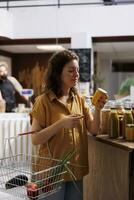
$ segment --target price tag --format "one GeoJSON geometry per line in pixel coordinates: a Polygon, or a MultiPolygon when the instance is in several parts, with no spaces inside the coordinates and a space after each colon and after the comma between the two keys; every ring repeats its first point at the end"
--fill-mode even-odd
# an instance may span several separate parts
{"type": "Polygon", "coordinates": [[[22,89],[21,94],[21,95],[30,97],[33,96],[34,92],[33,93],[33,89],[22,89]]]}

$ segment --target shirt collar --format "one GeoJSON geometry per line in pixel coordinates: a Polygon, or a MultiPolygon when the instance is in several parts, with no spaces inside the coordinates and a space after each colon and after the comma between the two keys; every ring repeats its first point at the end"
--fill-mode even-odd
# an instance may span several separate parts
{"type": "MultiPolygon", "coordinates": [[[[52,101],[56,99],[58,99],[56,95],[55,95],[53,91],[50,90],[46,92],[48,95],[50,99],[50,101],[52,101]]],[[[70,91],[69,98],[71,100],[73,100],[76,94],[74,91],[70,91]]]]}

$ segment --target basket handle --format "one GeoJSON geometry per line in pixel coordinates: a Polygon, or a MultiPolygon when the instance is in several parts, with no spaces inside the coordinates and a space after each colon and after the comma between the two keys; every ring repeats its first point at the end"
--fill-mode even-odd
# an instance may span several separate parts
{"type": "Polygon", "coordinates": [[[19,133],[18,136],[29,135],[29,134],[33,134],[37,131],[31,131],[29,132],[19,133]]]}

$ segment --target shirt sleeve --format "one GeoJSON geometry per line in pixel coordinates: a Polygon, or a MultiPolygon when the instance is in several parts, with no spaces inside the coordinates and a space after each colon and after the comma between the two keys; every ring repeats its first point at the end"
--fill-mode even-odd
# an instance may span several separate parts
{"type": "Polygon", "coordinates": [[[32,124],[32,119],[35,118],[43,129],[44,128],[46,127],[46,109],[45,102],[43,96],[38,96],[40,97],[37,97],[35,102],[31,113],[30,112],[31,122],[32,124]]]}
{"type": "Polygon", "coordinates": [[[22,86],[17,79],[11,76],[8,76],[8,80],[12,83],[14,87],[17,92],[21,93],[21,92],[23,88],[22,86]]]}

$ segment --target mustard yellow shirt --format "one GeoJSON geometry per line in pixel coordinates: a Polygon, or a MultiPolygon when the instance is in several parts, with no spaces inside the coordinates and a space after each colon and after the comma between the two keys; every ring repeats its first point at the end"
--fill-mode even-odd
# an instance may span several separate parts
{"type": "MultiPolygon", "coordinates": [[[[40,145],[39,151],[38,154],[40,156],[50,157],[51,156],[53,158],[60,159],[68,152],[75,147],[76,151],[76,152],[72,159],[71,158],[71,163],[70,167],[72,171],[77,179],[77,180],[81,180],[82,179],[84,175],[88,174],[88,144],[87,131],[86,126],[85,119],[81,119],[80,124],[77,128],[69,129],[63,129],[52,137],[48,142],[47,144],[40,145]]],[[[91,112],[83,97],[78,93],[75,94],[72,92],[69,98],[66,106],[58,100],[58,99],[53,92],[50,91],[43,94],[37,98],[32,111],[31,114],[32,118],[35,118],[38,122],[42,128],[48,127],[60,119],[67,115],[72,114],[80,114],[85,116],[88,115],[88,119],[91,115],[91,112]]],[[[68,176],[67,175],[66,180],[70,180],[72,179],[68,176]]],[[[42,160],[38,160],[39,164],[42,160]]]]}

